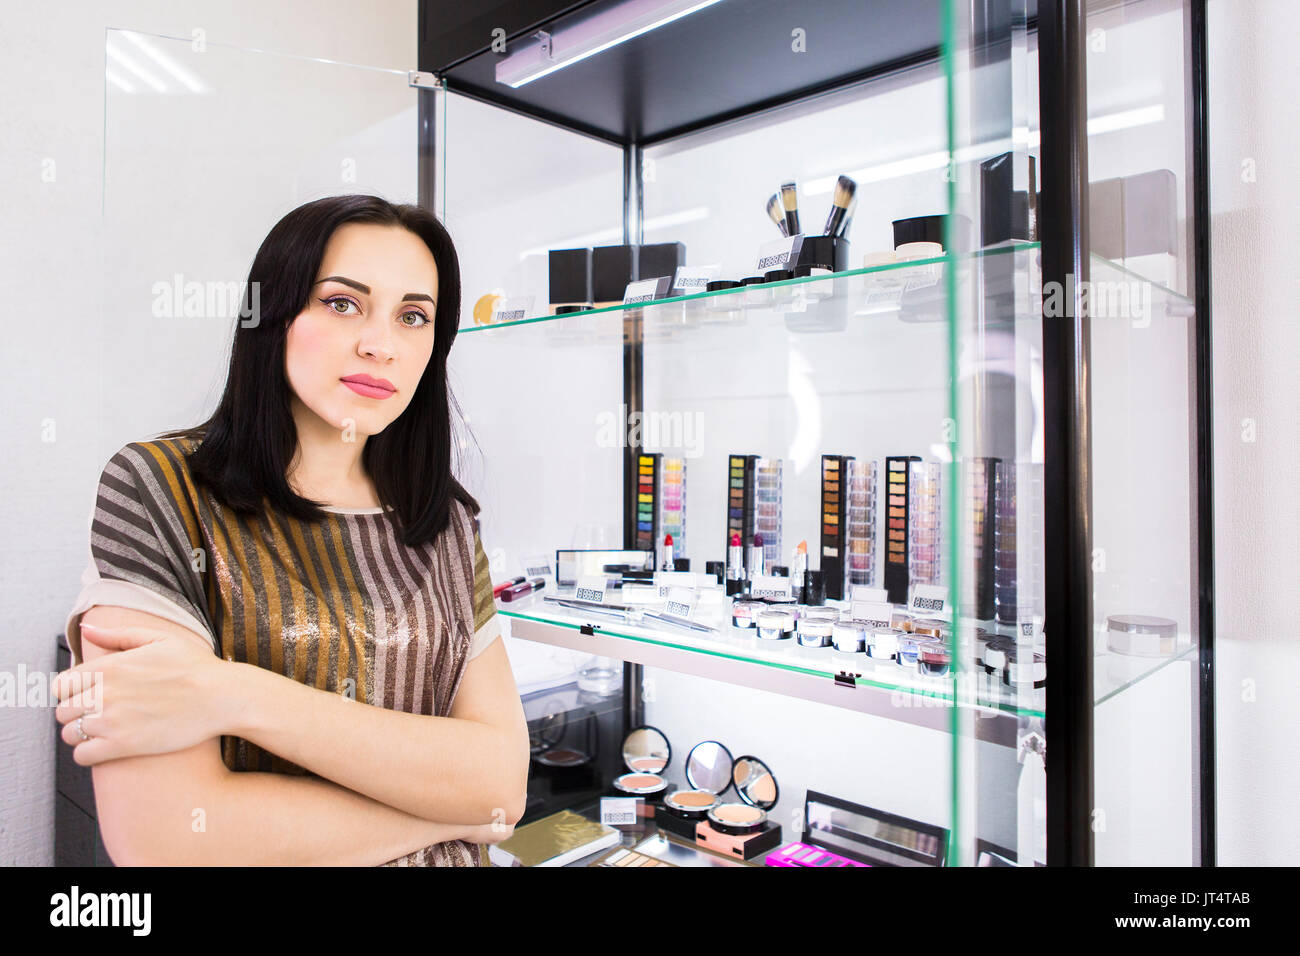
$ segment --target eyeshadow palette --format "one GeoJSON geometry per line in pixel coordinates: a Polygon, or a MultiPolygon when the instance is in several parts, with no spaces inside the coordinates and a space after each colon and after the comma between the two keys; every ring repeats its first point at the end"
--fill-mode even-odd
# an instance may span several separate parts
{"type": "Polygon", "coordinates": [[[824,577],[826,598],[843,600],[846,567],[848,502],[847,469],[852,460],[851,456],[822,455],[821,504],[821,547],[820,566],[824,577]]]}
{"type": "Polygon", "coordinates": [[[781,459],[759,458],[756,463],[754,534],[762,534],[764,567],[770,568],[784,563],[781,548],[782,514],[782,479],[783,463],[781,459]]]}
{"type": "Polygon", "coordinates": [[[850,459],[848,463],[848,498],[846,543],[847,553],[847,585],[875,586],[875,567],[876,462],[850,459]]]}
{"type": "Polygon", "coordinates": [[[739,534],[742,549],[742,564],[748,578],[748,549],[755,532],[755,510],[754,503],[756,472],[758,455],[729,455],[728,470],[728,497],[726,531],[723,554],[726,554],[733,534],[739,534]]]}
{"type": "Polygon", "coordinates": [[[685,481],[686,461],[682,458],[663,458],[660,464],[659,484],[660,526],[660,544],[664,535],[671,535],[674,543],[674,555],[685,556],[685,481]]]}
{"type": "Polygon", "coordinates": [[[997,472],[1002,463],[998,458],[973,458],[967,465],[967,501],[971,554],[971,572],[967,577],[967,606],[974,607],[976,619],[988,621],[994,618],[994,590],[995,570],[994,547],[994,498],[997,472]]]}
{"type": "Polygon", "coordinates": [[[640,550],[656,551],[662,538],[659,526],[659,481],[662,455],[657,453],[643,453],[638,456],[638,474],[635,549],[640,550]]]}
{"type": "Polygon", "coordinates": [[[995,512],[994,540],[994,608],[997,621],[1004,624],[1016,625],[1018,616],[1016,565],[1016,495],[1014,462],[999,462],[995,470],[994,508],[995,512]]]}
{"type": "Polygon", "coordinates": [[[942,466],[939,462],[923,462],[918,460],[911,463],[908,493],[908,513],[906,518],[909,534],[909,586],[940,584],[942,566],[940,477],[942,466]]]}
{"type": "Polygon", "coordinates": [[[890,456],[885,459],[884,507],[886,534],[884,584],[891,604],[906,605],[910,583],[909,568],[909,524],[911,463],[922,461],[918,456],[890,456]]]}

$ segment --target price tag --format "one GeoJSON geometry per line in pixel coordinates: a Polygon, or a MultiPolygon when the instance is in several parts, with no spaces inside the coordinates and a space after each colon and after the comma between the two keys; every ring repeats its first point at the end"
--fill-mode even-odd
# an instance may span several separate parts
{"type": "Polygon", "coordinates": [[[1042,633],[1042,617],[1031,617],[1019,618],[1017,625],[1017,642],[1025,647],[1035,646],[1041,643],[1042,633]]]}
{"type": "Polygon", "coordinates": [[[603,575],[582,575],[578,581],[574,597],[579,600],[602,604],[606,602],[606,592],[607,578],[603,575]]]}
{"type": "Polygon", "coordinates": [[[888,593],[885,588],[876,588],[863,585],[853,585],[851,592],[851,602],[889,603],[888,593]]]}
{"type": "Polygon", "coordinates": [[[533,296],[527,296],[508,299],[498,302],[492,314],[491,323],[495,323],[518,321],[526,318],[533,308],[533,296]]]}
{"type": "Polygon", "coordinates": [[[607,825],[618,826],[635,825],[638,821],[638,805],[643,803],[643,798],[629,797],[631,798],[602,797],[600,804],[600,823],[607,825]]]}
{"type": "Polygon", "coordinates": [[[697,576],[695,572],[681,571],[655,571],[654,576],[654,584],[660,588],[661,596],[667,597],[669,587],[683,587],[694,588],[698,586],[697,576]]]}
{"type": "Polygon", "coordinates": [[[664,611],[666,616],[688,621],[692,618],[697,596],[694,588],[678,586],[674,586],[669,589],[664,611]]]}
{"type": "Polygon", "coordinates": [[[894,606],[887,601],[880,602],[852,600],[850,613],[851,619],[874,628],[888,629],[891,625],[894,606]]]}
{"type": "Polygon", "coordinates": [[[915,615],[922,615],[932,617],[944,617],[950,612],[947,603],[947,588],[931,585],[917,585],[912,592],[908,610],[915,615]]]}
{"type": "Polygon", "coordinates": [[[792,600],[792,583],[790,578],[770,575],[755,575],[751,582],[751,596],[757,599],[792,600]]]}
{"type": "Polygon", "coordinates": [[[718,277],[720,273],[720,265],[708,265],[704,266],[685,266],[678,268],[672,281],[671,290],[674,295],[688,295],[704,292],[708,282],[718,277]]]}
{"type": "Polygon", "coordinates": [[[549,557],[544,555],[536,556],[526,557],[523,562],[525,576],[529,578],[538,577],[553,578],[549,557]]]}
{"type": "Polygon", "coordinates": [[[660,277],[636,281],[628,284],[625,289],[624,304],[632,304],[646,302],[665,297],[671,277],[660,277]]]}
{"type": "Polygon", "coordinates": [[[792,269],[797,260],[804,238],[802,234],[770,241],[761,245],[756,265],[756,273],[760,275],[772,270],[781,269],[792,269]]]}

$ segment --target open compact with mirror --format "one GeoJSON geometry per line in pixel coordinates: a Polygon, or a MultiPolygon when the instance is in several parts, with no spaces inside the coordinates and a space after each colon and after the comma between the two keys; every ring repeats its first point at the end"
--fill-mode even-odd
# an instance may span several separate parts
{"type": "Polygon", "coordinates": [[[716,740],[707,740],[693,747],[684,763],[687,787],[668,793],[656,807],[656,823],[661,829],[727,856],[750,859],[780,843],[781,826],[768,820],[768,812],[775,806],[780,794],[776,779],[763,761],[751,755],[734,758],[728,748],[716,740]],[[723,799],[734,788],[736,800],[723,799]]]}
{"type": "Polygon", "coordinates": [[[642,726],[633,729],[623,740],[622,756],[627,772],[614,779],[612,786],[613,795],[624,797],[639,797],[644,800],[638,807],[638,814],[643,817],[653,817],[653,805],[662,800],[668,788],[667,780],[663,775],[671,759],[671,747],[667,738],[662,731],[650,726],[642,726]]]}

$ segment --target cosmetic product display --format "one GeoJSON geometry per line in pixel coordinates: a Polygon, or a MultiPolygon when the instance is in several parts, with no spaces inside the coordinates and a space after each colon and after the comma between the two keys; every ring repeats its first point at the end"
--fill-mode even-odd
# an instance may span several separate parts
{"type": "Polygon", "coordinates": [[[756,616],[759,612],[768,610],[769,606],[764,602],[756,601],[738,600],[733,602],[731,610],[733,626],[740,628],[753,628],[757,626],[756,616]]]}
{"type": "Polygon", "coordinates": [[[876,462],[849,458],[847,468],[848,488],[847,497],[845,546],[847,550],[846,586],[860,585],[875,586],[876,462]]]}
{"type": "Polygon", "coordinates": [[[696,842],[710,849],[743,859],[751,859],[781,843],[781,826],[768,819],[768,813],[779,800],[779,789],[775,778],[766,764],[760,759],[751,755],[737,757],[732,767],[732,783],[741,802],[735,803],[720,803],[707,811],[707,819],[696,824],[696,842]]]}
{"type": "Polygon", "coordinates": [[[545,587],[545,578],[535,578],[530,581],[526,581],[507,588],[499,594],[500,600],[504,602],[512,602],[524,598],[545,587]]]}
{"type": "Polygon", "coordinates": [[[994,608],[996,620],[1000,623],[1015,626],[1018,618],[1016,548],[1016,508],[1015,467],[1012,461],[1000,461],[995,464],[994,475],[995,480],[994,501],[995,518],[994,529],[994,608]]]}
{"type": "Polygon", "coordinates": [[[519,827],[506,840],[494,845],[493,858],[509,860],[509,866],[558,867],[616,844],[621,840],[619,832],[613,828],[568,810],[564,810],[519,827]]]}
{"type": "MultiPolygon", "coordinates": [[[[742,549],[751,542],[755,531],[755,510],[756,470],[759,459],[757,455],[734,455],[729,455],[728,472],[728,496],[726,534],[726,545],[729,549],[735,546],[734,536],[738,537],[742,549]]],[[[747,556],[742,551],[740,567],[741,571],[740,580],[747,580],[750,576],[745,560],[747,556]]],[[[729,551],[728,564],[728,578],[732,580],[731,555],[729,551]]]]}
{"type": "Polygon", "coordinates": [[[598,246],[591,250],[591,300],[594,307],[599,308],[612,306],[622,303],[627,284],[637,279],[634,264],[634,248],[629,245],[598,246]]]}
{"type": "Polygon", "coordinates": [[[783,464],[782,459],[760,458],[756,462],[754,534],[762,536],[764,567],[774,566],[782,560],[781,546],[782,532],[782,480],[783,464]]]}
{"type": "Polygon", "coordinates": [[[837,600],[843,599],[845,592],[846,535],[848,527],[849,495],[847,485],[847,465],[853,459],[849,456],[831,455],[821,455],[821,569],[825,573],[827,597],[837,600]]]}
{"type": "Polygon", "coordinates": [[[686,459],[678,457],[666,457],[661,459],[659,480],[660,530],[664,535],[671,535],[674,547],[675,562],[685,555],[686,544],[685,527],[685,495],[686,459]]]}
{"type": "Polygon", "coordinates": [[[1005,651],[1006,659],[1002,674],[1003,686],[1018,688],[1032,687],[1038,689],[1046,687],[1046,670],[1045,655],[1034,651],[1030,648],[1013,645],[1005,651]]]}
{"type": "Polygon", "coordinates": [[[905,636],[898,639],[897,660],[900,665],[907,668],[915,669],[919,659],[920,649],[925,640],[909,636],[905,636]]]}
{"type": "MultiPolygon", "coordinates": [[[[659,528],[659,483],[661,455],[657,453],[643,453],[638,456],[638,474],[635,547],[639,550],[653,550],[661,539],[659,528]]],[[[656,562],[656,568],[661,564],[656,562]]]]}
{"type": "Polygon", "coordinates": [[[897,660],[898,655],[901,632],[891,629],[874,629],[866,633],[865,643],[867,654],[874,659],[885,661],[897,660]]]}
{"type": "Polygon", "coordinates": [[[855,197],[856,189],[856,182],[845,175],[840,175],[837,180],[832,200],[832,207],[822,234],[833,237],[841,235],[847,220],[848,211],[855,197]]]}
{"type": "Polygon", "coordinates": [[[754,864],[724,857],[693,844],[687,845],[677,841],[660,832],[649,836],[631,848],[618,848],[589,865],[596,866],[623,867],[663,866],[680,867],[714,867],[729,868],[750,866],[754,864]]]}
{"type": "Polygon", "coordinates": [[[1005,669],[1009,654],[1015,652],[1016,645],[1013,639],[1004,635],[998,635],[989,639],[984,645],[982,662],[986,673],[991,676],[1000,675],[1005,669]]]}
{"type": "Polygon", "coordinates": [[[783,640],[793,637],[796,624],[795,616],[787,610],[768,607],[756,612],[754,616],[758,637],[765,640],[783,640]]]}
{"type": "Polygon", "coordinates": [[[628,771],[613,780],[613,791],[616,795],[641,797],[645,802],[640,812],[646,816],[654,815],[651,805],[660,801],[668,788],[668,784],[662,773],[670,761],[671,749],[665,735],[655,727],[643,726],[631,731],[624,740],[622,752],[623,761],[628,771]]]}
{"type": "Polygon", "coordinates": [[[588,248],[576,249],[550,250],[548,254],[549,278],[549,300],[551,314],[560,314],[564,311],[578,311],[591,308],[592,249],[588,248]]]}
{"type": "Polygon", "coordinates": [[[556,586],[560,588],[574,588],[581,577],[604,574],[611,578],[614,587],[626,580],[635,580],[640,573],[647,582],[652,580],[655,567],[655,552],[652,547],[643,550],[575,549],[561,549],[556,551],[556,586]]]}
{"type": "Polygon", "coordinates": [[[697,823],[707,819],[709,812],[720,804],[721,796],[729,790],[733,783],[733,758],[729,750],[717,740],[707,740],[694,745],[683,764],[687,787],[669,793],[656,809],[656,823],[664,830],[686,839],[695,840],[697,823]]]}
{"type": "Polygon", "coordinates": [[[802,230],[800,224],[796,182],[783,183],[780,189],[781,202],[785,217],[786,235],[793,236],[800,234],[802,230]]]}
{"type": "Polygon", "coordinates": [[[636,279],[641,280],[662,277],[667,277],[669,281],[665,291],[666,295],[671,295],[672,279],[680,268],[685,265],[686,254],[685,245],[679,242],[643,244],[636,247],[636,279]]]}
{"type": "Polygon", "coordinates": [[[908,243],[923,242],[934,243],[940,246],[940,251],[961,251],[969,248],[969,239],[971,228],[970,218],[955,214],[951,216],[951,236],[953,248],[949,250],[945,242],[944,226],[946,217],[941,214],[914,217],[896,220],[892,224],[895,250],[908,243]]]}
{"type": "Polygon", "coordinates": [[[941,462],[916,462],[912,463],[909,490],[909,513],[907,517],[910,544],[909,565],[910,585],[938,585],[941,578],[941,509],[940,486],[941,462]]]}
{"type": "Polygon", "coordinates": [[[861,623],[850,621],[840,621],[832,624],[832,642],[837,651],[844,653],[864,653],[866,645],[866,631],[861,623]]]}
{"type": "Polygon", "coordinates": [[[981,245],[986,247],[1009,241],[1037,241],[1037,211],[1036,158],[1027,154],[1027,189],[1015,189],[1015,153],[1006,152],[980,163],[980,201],[981,245]]]}
{"type": "Polygon", "coordinates": [[[649,866],[653,867],[677,865],[627,848],[619,848],[590,865],[606,867],[635,867],[649,866]]]}
{"type": "Polygon", "coordinates": [[[492,317],[495,311],[497,304],[503,300],[503,296],[498,293],[489,293],[480,297],[475,303],[472,309],[472,315],[476,325],[486,325],[491,324],[492,317]]]}
{"type": "Polygon", "coordinates": [[[746,555],[746,567],[748,579],[751,583],[755,577],[766,573],[766,564],[763,537],[761,533],[755,533],[746,555]]]}
{"type": "Polygon", "coordinates": [[[909,524],[911,464],[922,460],[917,456],[891,456],[886,458],[885,479],[885,508],[887,532],[886,541],[884,582],[889,601],[894,604],[906,604],[911,580],[909,572],[909,524]]]}
{"type": "Polygon", "coordinates": [[[826,867],[839,866],[944,866],[949,832],[944,828],[891,814],[809,789],[806,794],[802,817],[804,824],[802,839],[765,856],[765,865],[826,867]],[[801,848],[814,848],[820,855],[801,848]]]}
{"type": "Polygon", "coordinates": [[[801,646],[822,647],[831,645],[834,624],[828,621],[809,618],[804,618],[797,621],[796,629],[798,642],[801,646]]]}
{"type": "Polygon", "coordinates": [[[948,674],[951,666],[951,655],[944,641],[939,639],[930,639],[920,643],[918,649],[917,669],[922,675],[931,676],[944,676],[948,674]]]}
{"type": "Polygon", "coordinates": [[[947,622],[939,619],[913,619],[910,623],[910,632],[922,637],[935,638],[942,638],[951,631],[947,622]]]}
{"type": "Polygon", "coordinates": [[[994,553],[994,528],[996,475],[1003,462],[999,458],[973,458],[967,464],[967,506],[970,558],[967,569],[963,569],[966,585],[965,604],[974,609],[974,616],[980,620],[992,620],[995,614],[994,589],[996,560],[994,553]]]}
{"type": "Polygon", "coordinates": [[[727,551],[725,589],[728,596],[740,593],[743,589],[745,580],[743,549],[741,533],[737,531],[731,531],[727,551]]]}
{"type": "Polygon", "coordinates": [[[524,583],[527,579],[523,576],[518,576],[508,581],[500,583],[494,586],[493,593],[493,598],[499,598],[504,591],[516,585],[524,583]]]}
{"type": "Polygon", "coordinates": [[[781,195],[778,193],[772,195],[768,201],[767,206],[767,212],[769,216],[776,225],[783,236],[790,236],[786,223],[784,211],[781,201],[781,195]]]}
{"type": "Polygon", "coordinates": [[[1113,652],[1130,656],[1147,657],[1170,657],[1177,651],[1178,637],[1178,626],[1176,621],[1161,617],[1123,614],[1107,616],[1107,646],[1113,652]]]}

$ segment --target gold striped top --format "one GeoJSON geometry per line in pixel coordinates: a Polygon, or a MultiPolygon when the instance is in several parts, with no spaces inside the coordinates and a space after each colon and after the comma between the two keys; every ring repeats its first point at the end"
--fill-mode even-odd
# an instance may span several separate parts
{"type": "MultiPolygon", "coordinates": [[[[386,708],[446,717],[469,661],[499,634],[487,561],[474,515],[454,500],[449,525],[432,543],[413,548],[401,542],[392,518],[382,509],[329,509],[326,521],[307,523],[268,509],[255,516],[241,515],[225,507],[191,477],[183,454],[195,446],[187,439],[160,439],[128,444],[111,458],[101,475],[90,519],[90,559],[75,606],[68,616],[67,639],[75,662],[81,662],[79,616],[95,604],[133,608],[156,614],[207,637],[214,652],[227,660],[257,665],[314,687],[386,708]]],[[[222,759],[230,770],[309,774],[306,770],[239,737],[222,736],[222,759]]],[[[431,845],[384,865],[487,865],[486,849],[460,840],[431,845]]]]}

